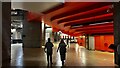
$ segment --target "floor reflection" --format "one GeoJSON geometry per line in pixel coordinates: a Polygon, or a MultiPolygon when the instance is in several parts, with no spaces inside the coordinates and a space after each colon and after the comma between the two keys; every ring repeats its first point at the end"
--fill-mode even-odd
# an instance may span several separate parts
{"type": "MultiPolygon", "coordinates": [[[[70,45],[70,48],[67,48],[66,59],[65,66],[115,66],[113,58],[114,58],[113,53],[106,52],[96,51],[90,51],[86,49],[85,48],[73,43],[73,44],[70,45]]],[[[12,58],[11,62],[11,66],[47,66],[46,54],[43,49],[44,48],[24,48],[24,49],[23,51],[22,46],[21,44],[17,44],[15,45],[11,45],[11,60],[12,58]]],[[[58,53],[56,52],[58,45],[58,43],[54,43],[55,46],[53,50],[53,66],[59,66],[63,65],[61,63],[59,51],[58,53]]]]}
{"type": "Polygon", "coordinates": [[[11,56],[12,62],[11,60],[11,65],[16,66],[23,66],[23,51],[22,44],[11,44],[11,56]]]}

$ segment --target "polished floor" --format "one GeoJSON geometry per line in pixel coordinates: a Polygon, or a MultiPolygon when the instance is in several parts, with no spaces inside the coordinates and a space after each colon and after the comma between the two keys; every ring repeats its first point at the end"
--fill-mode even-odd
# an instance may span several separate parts
{"type": "MultiPolygon", "coordinates": [[[[90,51],[86,49],[85,48],[80,46],[76,44],[71,44],[69,48],[67,48],[66,59],[65,66],[117,66],[114,63],[114,54],[112,53],[107,52],[95,51],[90,51]]],[[[22,49],[22,44],[12,44],[11,47],[11,66],[47,66],[46,54],[43,49],[44,48],[26,48],[22,49]]],[[[57,47],[58,43],[54,43],[53,59],[53,66],[61,66],[60,56],[59,53],[56,52],[57,47]]]]}

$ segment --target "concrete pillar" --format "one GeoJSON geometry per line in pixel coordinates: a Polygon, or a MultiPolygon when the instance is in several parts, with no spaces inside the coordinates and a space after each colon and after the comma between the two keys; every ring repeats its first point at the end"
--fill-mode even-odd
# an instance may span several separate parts
{"type": "Polygon", "coordinates": [[[51,32],[53,33],[54,41],[54,42],[58,42],[60,39],[60,34],[57,32],[51,32]]]}
{"type": "Polygon", "coordinates": [[[42,23],[42,46],[46,45],[45,44],[46,30],[45,25],[46,24],[42,23]]]}
{"type": "Polygon", "coordinates": [[[45,44],[48,40],[48,38],[51,38],[51,42],[55,41],[53,39],[53,37],[52,28],[50,28],[46,27],[45,32],[45,44]]]}
{"type": "Polygon", "coordinates": [[[2,2],[0,2],[0,68],[1,68],[2,64],[2,2]]]}
{"type": "Polygon", "coordinates": [[[85,38],[85,48],[88,49],[89,49],[89,35],[86,35],[85,38]]]}
{"type": "Polygon", "coordinates": [[[2,15],[1,13],[2,17],[2,67],[9,68],[11,67],[9,67],[10,65],[11,51],[11,3],[9,2],[2,2],[2,15]]]}
{"type": "Polygon", "coordinates": [[[25,12],[23,23],[23,47],[26,48],[40,48],[42,45],[42,24],[39,22],[28,22],[26,17],[26,13],[28,12],[25,12]]]}
{"type": "Polygon", "coordinates": [[[89,36],[89,48],[87,49],[91,50],[95,50],[95,41],[94,36],[89,36]]]}
{"type": "Polygon", "coordinates": [[[0,2],[0,68],[1,68],[2,64],[2,2],[0,2]]]}
{"type": "MultiPolygon", "coordinates": [[[[117,48],[118,44],[120,44],[120,2],[116,2],[118,3],[114,3],[114,10],[113,8],[114,12],[114,18],[113,16],[114,20],[114,43],[117,48]]],[[[120,58],[120,57],[118,57],[117,49],[116,48],[114,53],[116,54],[114,54],[115,58],[115,64],[118,64],[118,58],[120,58]]]]}
{"type": "Polygon", "coordinates": [[[57,36],[57,32],[54,32],[54,38],[55,40],[53,41],[57,42],[58,38],[57,36]]]}
{"type": "Polygon", "coordinates": [[[56,42],[56,35],[55,34],[57,33],[52,31],[52,36],[53,40],[51,41],[56,42]]]}

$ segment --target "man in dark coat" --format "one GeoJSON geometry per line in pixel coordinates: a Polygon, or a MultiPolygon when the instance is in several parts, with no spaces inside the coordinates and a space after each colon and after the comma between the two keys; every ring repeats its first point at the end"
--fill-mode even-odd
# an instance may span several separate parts
{"type": "Polygon", "coordinates": [[[53,45],[51,41],[50,42],[50,38],[48,38],[48,41],[45,45],[44,51],[47,53],[47,58],[48,64],[49,66],[49,59],[50,57],[50,62],[52,65],[52,49],[53,45]],[[47,49],[47,50],[46,51],[46,49],[47,49]]]}
{"type": "Polygon", "coordinates": [[[59,44],[59,48],[58,46],[57,53],[59,49],[60,50],[61,62],[62,60],[62,65],[64,65],[64,61],[66,56],[66,46],[68,45],[65,44],[63,38],[59,44]]]}

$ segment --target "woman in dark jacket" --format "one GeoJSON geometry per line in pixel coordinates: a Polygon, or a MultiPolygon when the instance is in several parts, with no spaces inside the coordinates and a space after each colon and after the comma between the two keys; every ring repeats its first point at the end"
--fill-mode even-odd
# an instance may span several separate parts
{"type": "Polygon", "coordinates": [[[63,38],[59,44],[59,48],[58,46],[57,53],[59,49],[60,53],[61,59],[62,62],[62,65],[64,65],[64,61],[66,56],[66,46],[68,45],[65,44],[63,38]]]}

